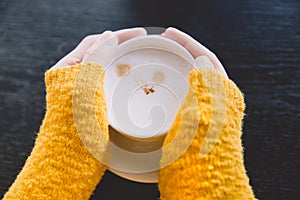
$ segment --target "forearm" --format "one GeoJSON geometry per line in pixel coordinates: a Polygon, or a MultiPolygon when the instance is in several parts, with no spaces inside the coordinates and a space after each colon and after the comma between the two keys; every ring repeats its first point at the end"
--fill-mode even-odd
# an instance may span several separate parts
{"type": "MultiPolygon", "coordinates": [[[[90,154],[81,141],[73,121],[72,104],[73,87],[81,66],[74,66],[72,67],[46,72],[47,100],[47,111],[31,154],[28,158],[22,170],[13,184],[3,199],[88,199],[103,175],[106,167],[90,154]]],[[[107,126],[106,118],[101,118],[101,122],[104,132],[107,132],[107,126]]]]}
{"type": "MultiPolygon", "coordinates": [[[[193,109],[199,109],[199,126],[195,138],[190,146],[179,159],[161,170],[159,176],[159,187],[161,194],[161,199],[173,200],[180,199],[228,199],[232,200],[249,199],[255,199],[246,173],[243,161],[243,150],[241,140],[241,130],[244,107],[243,96],[233,82],[212,71],[208,73],[206,70],[206,75],[219,77],[223,84],[225,93],[224,101],[226,106],[224,119],[218,115],[213,117],[212,95],[217,94],[223,91],[212,91],[215,89],[208,87],[201,73],[197,72],[192,72],[190,76],[191,93],[196,95],[198,102],[198,108],[193,109]],[[217,138],[215,145],[209,153],[201,159],[199,155],[200,149],[203,148],[204,140],[209,130],[209,126],[221,125],[218,121],[223,121],[221,131],[217,138]]],[[[176,134],[184,134],[186,139],[191,134],[188,129],[183,133],[177,133],[178,124],[185,123],[189,126],[193,126],[192,121],[184,121],[185,119],[177,118],[166,139],[165,144],[169,143],[176,134]]],[[[182,107],[189,106],[189,94],[182,107]]],[[[168,156],[163,154],[162,161],[168,156]]],[[[216,131],[216,126],[212,128],[216,131]]]]}

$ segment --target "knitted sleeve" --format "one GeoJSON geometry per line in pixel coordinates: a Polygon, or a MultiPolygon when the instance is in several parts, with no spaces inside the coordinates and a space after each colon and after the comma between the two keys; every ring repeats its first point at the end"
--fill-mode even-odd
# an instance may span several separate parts
{"type": "Polygon", "coordinates": [[[192,136],[191,144],[178,159],[174,162],[161,169],[159,175],[159,188],[162,200],[236,200],[256,199],[255,198],[249,182],[244,165],[243,154],[243,149],[241,139],[241,131],[245,105],[242,94],[234,83],[213,70],[202,69],[198,71],[191,71],[189,79],[190,89],[182,105],[182,110],[188,109],[190,114],[194,110],[199,110],[199,120],[195,121],[192,116],[182,117],[177,116],[164,142],[164,146],[170,143],[176,134],[181,134],[182,141],[170,152],[163,152],[161,163],[163,163],[167,160],[183,146],[192,136]],[[201,148],[207,148],[210,143],[213,147],[209,153],[201,156],[201,148]],[[196,96],[198,106],[191,106],[191,96],[196,96]],[[179,124],[183,124],[184,128],[181,132],[178,132],[179,124]],[[196,123],[198,126],[195,132],[191,129],[196,123]],[[217,113],[224,108],[225,114],[217,113]],[[209,132],[220,130],[213,135],[209,132]],[[222,87],[214,86],[221,83],[222,87]],[[224,98],[220,98],[222,93],[224,98]]]}
{"type": "MultiPolygon", "coordinates": [[[[65,68],[46,71],[45,79],[47,91],[46,99],[47,103],[47,110],[33,149],[24,166],[7,193],[5,194],[4,199],[73,199],[89,199],[90,196],[106,170],[106,167],[90,154],[81,141],[77,133],[72,114],[72,97],[74,84],[82,66],[82,64],[65,68]]],[[[108,134],[107,126],[105,105],[100,105],[96,113],[100,124],[104,134],[108,134]]],[[[96,92],[95,99],[96,104],[103,104],[104,100],[102,88],[103,78],[99,82],[99,91],[96,92]]],[[[95,64],[87,64],[87,69],[95,72],[100,72],[104,70],[95,64]]],[[[94,105],[85,105],[89,107],[94,105]]]]}

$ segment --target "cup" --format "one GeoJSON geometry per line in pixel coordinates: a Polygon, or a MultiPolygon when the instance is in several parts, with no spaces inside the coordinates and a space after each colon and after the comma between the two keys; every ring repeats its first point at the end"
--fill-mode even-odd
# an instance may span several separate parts
{"type": "Polygon", "coordinates": [[[111,151],[111,164],[109,170],[122,177],[130,180],[147,183],[153,183],[158,181],[157,175],[158,171],[157,167],[153,167],[151,172],[151,167],[146,170],[139,170],[141,165],[148,165],[159,166],[160,157],[151,157],[146,161],[136,161],[131,157],[127,159],[126,152],[130,152],[130,154],[141,154],[157,150],[162,147],[163,141],[174,120],[182,102],[185,97],[189,87],[188,81],[188,74],[193,68],[194,58],[183,46],[169,39],[156,35],[149,35],[131,39],[119,45],[116,53],[114,57],[106,67],[106,74],[104,82],[104,89],[107,103],[110,140],[114,146],[111,151]]]}

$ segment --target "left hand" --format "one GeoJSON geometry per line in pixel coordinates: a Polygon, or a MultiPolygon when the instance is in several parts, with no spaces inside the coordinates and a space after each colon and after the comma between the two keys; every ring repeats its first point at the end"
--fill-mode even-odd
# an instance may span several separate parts
{"type": "MultiPolygon", "coordinates": [[[[47,90],[47,111],[38,135],[35,142],[35,145],[22,170],[19,174],[17,178],[4,197],[6,199],[88,199],[96,187],[107,167],[97,160],[87,149],[83,144],[76,127],[74,123],[73,111],[73,104],[74,86],[80,67],[79,65],[72,68],[66,69],[65,68],[84,62],[90,62],[100,70],[99,65],[104,67],[110,54],[116,50],[118,44],[131,38],[146,35],[146,31],[141,28],[134,28],[113,32],[107,31],[102,34],[88,36],[72,51],[46,72],[45,79],[47,90]]],[[[102,132],[108,133],[106,119],[101,116],[106,116],[105,106],[99,106],[95,113],[100,116],[99,121],[105,131],[102,132]]],[[[95,95],[95,104],[85,104],[86,108],[93,108],[97,105],[102,105],[104,97],[101,92],[95,95]]],[[[100,92],[103,85],[99,85],[100,92]]],[[[84,100],[89,97],[83,96],[84,100]]]]}
{"type": "Polygon", "coordinates": [[[110,31],[106,31],[101,34],[90,35],[86,37],[81,41],[77,47],[55,64],[50,70],[61,68],[63,68],[74,65],[84,62],[93,62],[98,64],[104,67],[110,59],[112,55],[115,51],[118,45],[123,42],[132,38],[141,36],[145,36],[148,34],[144,28],[131,28],[129,29],[124,29],[114,32],[110,31]]]}

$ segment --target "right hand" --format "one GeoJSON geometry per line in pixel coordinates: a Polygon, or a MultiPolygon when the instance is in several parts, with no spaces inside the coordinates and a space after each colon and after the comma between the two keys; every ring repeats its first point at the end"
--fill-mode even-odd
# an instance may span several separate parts
{"type": "Polygon", "coordinates": [[[161,168],[159,174],[159,182],[158,184],[162,200],[174,199],[228,199],[232,200],[249,199],[255,199],[253,192],[249,183],[249,179],[246,173],[243,157],[243,149],[241,139],[242,122],[245,107],[243,96],[235,84],[227,78],[227,74],[221,63],[213,53],[188,35],[174,28],[169,28],[161,35],[176,41],[188,49],[195,58],[195,67],[200,69],[191,71],[189,78],[190,89],[181,105],[181,109],[177,116],[164,141],[161,162],[161,168]],[[203,56],[208,57],[210,62],[203,62],[203,56]],[[202,69],[203,67],[216,69],[212,70],[202,69]],[[173,144],[171,148],[167,148],[168,144],[173,144]]]}

